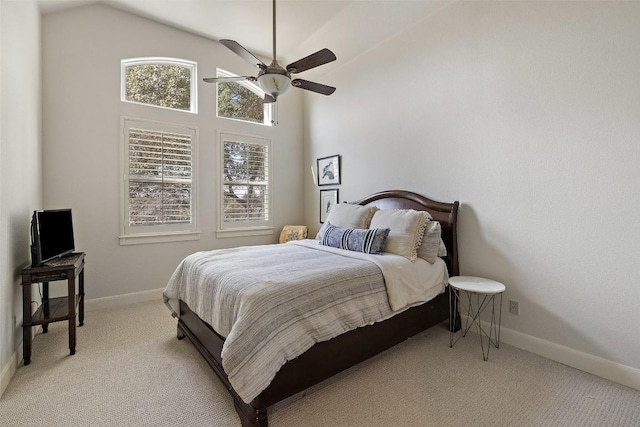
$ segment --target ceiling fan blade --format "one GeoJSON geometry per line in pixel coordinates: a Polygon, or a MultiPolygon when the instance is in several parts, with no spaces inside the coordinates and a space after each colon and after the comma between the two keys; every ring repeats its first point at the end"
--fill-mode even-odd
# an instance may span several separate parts
{"type": "Polygon", "coordinates": [[[276,98],[272,96],[269,94],[265,94],[263,102],[263,104],[273,103],[276,102],[276,98]]]}
{"type": "Polygon", "coordinates": [[[330,49],[324,48],[319,51],[299,60],[288,65],[286,68],[290,73],[299,73],[336,60],[336,56],[330,49]]]}
{"type": "Polygon", "coordinates": [[[267,68],[267,67],[263,62],[242,46],[234,40],[223,39],[219,42],[244,59],[260,69],[267,68]]]}
{"type": "Polygon", "coordinates": [[[336,88],[306,80],[300,79],[295,79],[291,81],[292,86],[304,89],[326,95],[330,95],[335,92],[336,88]]]}
{"type": "Polygon", "coordinates": [[[250,76],[237,76],[235,77],[229,77],[207,78],[203,78],[203,81],[209,83],[213,83],[234,82],[247,80],[252,81],[257,81],[256,77],[250,76]]]}

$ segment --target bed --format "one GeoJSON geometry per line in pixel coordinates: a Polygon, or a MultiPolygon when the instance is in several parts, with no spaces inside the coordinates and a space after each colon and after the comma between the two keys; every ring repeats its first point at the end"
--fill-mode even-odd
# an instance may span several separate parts
{"type": "MultiPolygon", "coordinates": [[[[223,367],[222,356],[226,335],[217,333],[211,325],[200,318],[196,313],[202,310],[192,298],[179,298],[171,305],[174,316],[178,317],[177,332],[178,339],[188,338],[209,364],[232,396],[235,408],[244,427],[255,426],[267,427],[268,421],[268,408],[275,404],[371,357],[437,324],[447,321],[450,329],[457,330],[460,326],[459,313],[450,314],[450,291],[447,287],[444,291],[428,301],[408,308],[384,320],[348,331],[325,341],[318,341],[298,356],[284,363],[262,391],[247,402],[245,393],[236,391],[223,367]],[[194,310],[184,300],[189,301],[194,310]]],[[[459,202],[448,203],[436,202],[418,194],[406,191],[393,190],[376,193],[353,203],[365,207],[374,207],[382,210],[409,209],[428,212],[434,221],[438,221],[442,229],[441,238],[447,254],[441,257],[449,276],[458,275],[458,258],[456,228],[459,202]]],[[[219,325],[212,322],[220,332],[219,325]]]]}

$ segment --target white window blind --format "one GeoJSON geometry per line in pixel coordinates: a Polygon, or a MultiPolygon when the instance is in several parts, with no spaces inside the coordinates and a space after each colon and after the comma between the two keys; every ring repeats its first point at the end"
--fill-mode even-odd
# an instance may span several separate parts
{"type": "Polygon", "coordinates": [[[225,141],[223,151],[224,173],[224,221],[229,222],[265,220],[269,219],[268,197],[269,193],[268,180],[268,149],[267,145],[229,141],[225,141]]]}
{"type": "Polygon", "coordinates": [[[221,146],[222,176],[222,201],[221,230],[258,229],[270,228],[270,191],[269,160],[270,140],[264,138],[222,133],[220,137],[221,146]]]}
{"type": "Polygon", "coordinates": [[[150,225],[180,223],[190,223],[192,215],[191,210],[192,159],[191,154],[191,135],[181,134],[137,128],[130,128],[129,133],[129,225],[150,225]]]}
{"type": "Polygon", "coordinates": [[[122,244],[198,239],[196,215],[196,178],[197,129],[190,127],[150,121],[122,118],[122,163],[123,181],[121,194],[123,202],[120,240],[122,244]]]}

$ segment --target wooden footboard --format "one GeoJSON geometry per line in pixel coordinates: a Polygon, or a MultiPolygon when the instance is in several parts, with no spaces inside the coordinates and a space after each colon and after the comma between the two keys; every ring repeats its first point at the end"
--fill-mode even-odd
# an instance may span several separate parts
{"type": "Polygon", "coordinates": [[[328,341],[318,343],[297,358],[286,363],[280,370],[267,388],[248,405],[234,391],[222,366],[220,356],[224,340],[194,313],[189,308],[184,302],[180,301],[180,313],[178,325],[178,336],[186,335],[207,361],[232,395],[235,407],[244,426],[267,426],[267,408],[272,405],[333,376],[433,326],[446,321],[455,328],[459,328],[460,322],[459,314],[450,319],[448,287],[446,292],[422,305],[414,307],[387,320],[353,330],[328,341]]]}
{"type": "Polygon", "coordinates": [[[177,331],[177,336],[180,340],[186,336],[193,344],[212,368],[232,397],[234,401],[234,406],[240,418],[243,427],[267,427],[268,423],[267,414],[267,407],[256,407],[251,404],[246,404],[237,394],[231,385],[221,363],[220,355],[222,346],[224,340],[194,313],[190,310],[184,302],[180,301],[180,309],[181,313],[178,320],[177,331]],[[207,329],[211,330],[208,332],[204,331],[207,329]],[[216,351],[217,347],[221,350],[216,351]]]}

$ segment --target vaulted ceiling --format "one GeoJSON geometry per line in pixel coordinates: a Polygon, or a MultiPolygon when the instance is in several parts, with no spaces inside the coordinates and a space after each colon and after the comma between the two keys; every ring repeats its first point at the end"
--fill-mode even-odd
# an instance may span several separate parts
{"type": "MultiPolygon", "coordinates": [[[[277,56],[280,63],[288,63],[325,47],[330,48],[342,64],[377,45],[393,35],[433,14],[454,0],[437,1],[425,0],[277,0],[277,56]]],[[[272,0],[38,0],[42,13],[54,13],[68,8],[100,3],[215,40],[233,39],[257,55],[269,59],[272,55],[272,0]]]]}

